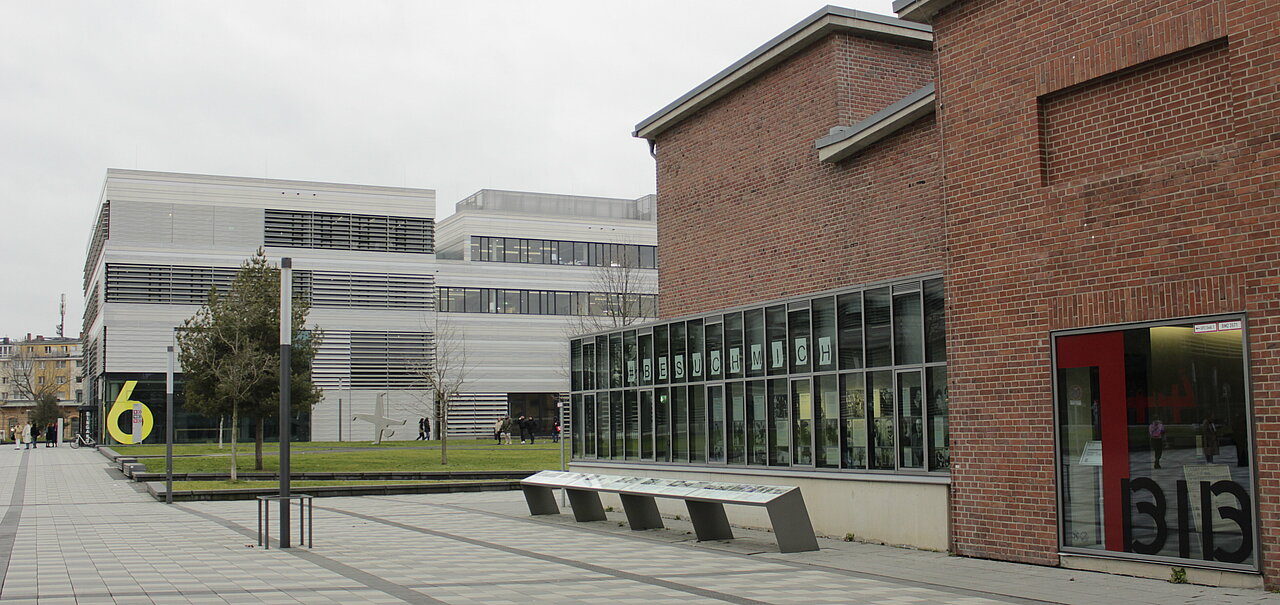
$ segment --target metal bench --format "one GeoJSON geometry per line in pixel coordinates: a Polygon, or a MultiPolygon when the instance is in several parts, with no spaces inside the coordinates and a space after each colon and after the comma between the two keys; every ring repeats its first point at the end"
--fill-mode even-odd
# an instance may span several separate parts
{"type": "Polygon", "coordinates": [[[554,489],[565,489],[577,522],[606,520],[599,493],[617,493],[620,498],[631,530],[664,528],[655,500],[656,496],[684,500],[698,541],[733,539],[733,533],[724,510],[724,504],[765,506],[781,552],[798,552],[818,550],[818,545],[799,487],[791,487],[590,474],[554,471],[543,471],[520,481],[531,515],[559,514],[559,508],[555,500],[554,489]]]}

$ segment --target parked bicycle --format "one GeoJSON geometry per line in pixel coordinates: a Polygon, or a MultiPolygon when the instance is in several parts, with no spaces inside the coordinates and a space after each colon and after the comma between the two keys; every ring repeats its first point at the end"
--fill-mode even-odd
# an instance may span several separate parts
{"type": "Polygon", "coordinates": [[[92,437],[86,434],[76,434],[69,444],[74,449],[84,446],[89,447],[96,447],[96,443],[92,437]]]}

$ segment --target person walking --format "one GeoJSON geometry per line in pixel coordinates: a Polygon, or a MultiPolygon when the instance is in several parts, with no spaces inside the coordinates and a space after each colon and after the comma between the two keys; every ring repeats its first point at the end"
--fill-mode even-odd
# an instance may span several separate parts
{"type": "Polygon", "coordinates": [[[503,442],[503,430],[505,422],[508,418],[507,416],[503,416],[496,421],[493,428],[493,434],[497,444],[501,445],[503,442]]]}
{"type": "Polygon", "coordinates": [[[539,423],[535,417],[530,416],[526,418],[526,430],[530,444],[535,444],[536,434],[539,428],[539,423]]]}
{"type": "Polygon", "coordinates": [[[1153,452],[1154,468],[1158,469],[1162,468],[1160,464],[1164,447],[1166,429],[1162,421],[1158,416],[1154,416],[1148,428],[1151,447],[1153,452]]]}
{"type": "Polygon", "coordinates": [[[432,440],[432,428],[431,421],[426,417],[422,418],[423,424],[424,434],[426,440],[432,440]]]}
{"type": "Polygon", "coordinates": [[[425,428],[426,418],[422,417],[418,423],[419,427],[419,436],[414,440],[426,440],[426,426],[425,428]]]}
{"type": "Polygon", "coordinates": [[[559,443],[561,436],[561,426],[558,420],[553,424],[553,430],[552,435],[553,443],[559,443]]]}
{"type": "Polygon", "coordinates": [[[45,429],[45,433],[46,447],[57,447],[56,438],[56,427],[55,423],[50,423],[45,429]]]}
{"type": "Polygon", "coordinates": [[[23,449],[31,449],[33,442],[33,436],[31,422],[24,423],[22,435],[23,449]]]}
{"type": "Polygon", "coordinates": [[[515,426],[515,421],[508,416],[505,416],[502,422],[501,433],[507,445],[512,444],[512,433],[515,426]]]}

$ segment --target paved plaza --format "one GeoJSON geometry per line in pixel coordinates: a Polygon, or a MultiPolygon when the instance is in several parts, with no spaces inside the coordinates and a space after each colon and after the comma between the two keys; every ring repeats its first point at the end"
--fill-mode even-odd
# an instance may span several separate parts
{"type": "Polygon", "coordinates": [[[63,448],[16,451],[5,445],[0,456],[0,494],[0,565],[3,570],[0,598],[4,603],[582,603],[863,603],[896,604],[1078,603],[1083,604],[1280,603],[1278,596],[1254,590],[1208,588],[1118,576],[953,557],[943,554],[823,539],[821,552],[779,554],[768,533],[742,530],[737,541],[695,543],[686,524],[672,520],[666,530],[631,532],[617,519],[580,525],[567,516],[529,518],[519,492],[317,499],[314,548],[264,549],[256,547],[256,515],[254,502],[204,502],[164,505],[147,496],[91,450],[63,448]]]}

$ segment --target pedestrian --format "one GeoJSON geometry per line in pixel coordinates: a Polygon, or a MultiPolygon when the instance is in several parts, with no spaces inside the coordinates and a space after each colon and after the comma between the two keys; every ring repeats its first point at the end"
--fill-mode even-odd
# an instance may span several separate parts
{"type": "Polygon", "coordinates": [[[46,447],[57,447],[56,438],[56,427],[55,423],[50,423],[45,430],[46,447]]]}
{"type": "Polygon", "coordinates": [[[1154,416],[1148,428],[1151,447],[1152,449],[1155,469],[1161,469],[1161,460],[1164,447],[1166,430],[1162,421],[1159,416],[1154,416]]]}
{"type": "Polygon", "coordinates": [[[503,430],[505,422],[508,418],[507,416],[503,416],[496,421],[493,428],[493,434],[497,444],[501,445],[503,442],[503,430]]]}
{"type": "Polygon", "coordinates": [[[423,423],[423,427],[426,440],[432,440],[432,426],[430,420],[426,417],[422,419],[423,423]]]}
{"type": "Polygon", "coordinates": [[[32,425],[28,422],[24,424],[22,433],[23,449],[32,449],[33,441],[32,425]]]}
{"type": "Polygon", "coordinates": [[[517,421],[517,428],[518,428],[521,440],[521,444],[525,444],[527,440],[528,430],[527,418],[523,415],[520,415],[517,421]]]}
{"type": "Polygon", "coordinates": [[[1201,426],[1201,433],[1203,448],[1203,452],[1207,463],[1214,463],[1214,456],[1218,454],[1219,447],[1218,430],[1218,426],[1215,419],[1211,416],[1205,418],[1201,426]]]}
{"type": "Polygon", "coordinates": [[[539,425],[537,420],[535,417],[529,416],[526,421],[527,432],[530,444],[534,444],[539,425]]]}
{"type": "Polygon", "coordinates": [[[559,443],[561,436],[561,426],[559,422],[555,421],[553,426],[553,430],[552,437],[554,443],[559,443]]]}
{"type": "Polygon", "coordinates": [[[21,432],[19,427],[16,424],[10,427],[10,431],[13,441],[15,450],[21,449],[22,443],[22,437],[21,432]]]}
{"type": "Polygon", "coordinates": [[[505,443],[509,445],[512,444],[512,433],[515,426],[515,421],[508,416],[505,416],[502,422],[501,433],[504,439],[505,443]]]}
{"type": "Polygon", "coordinates": [[[425,425],[426,421],[426,417],[421,417],[419,423],[419,436],[414,440],[426,440],[426,427],[425,425]]]}

